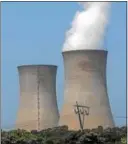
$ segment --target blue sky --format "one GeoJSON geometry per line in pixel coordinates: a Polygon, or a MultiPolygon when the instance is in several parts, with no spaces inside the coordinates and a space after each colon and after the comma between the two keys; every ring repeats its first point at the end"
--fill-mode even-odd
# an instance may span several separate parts
{"type": "MultiPolygon", "coordinates": [[[[66,30],[69,29],[75,13],[81,7],[75,2],[3,2],[2,5],[2,127],[7,128],[11,128],[14,126],[19,102],[19,88],[17,66],[23,64],[53,64],[58,65],[57,82],[57,97],[59,109],[61,108],[63,101],[63,82],[64,78],[63,65],[63,61],[61,53],[63,42],[64,44],[65,34],[66,30]]],[[[121,125],[125,124],[125,119],[116,118],[116,116],[126,116],[126,2],[112,2],[110,22],[104,43],[104,47],[107,48],[108,52],[107,74],[108,92],[112,110],[116,124],[121,125]]]]}

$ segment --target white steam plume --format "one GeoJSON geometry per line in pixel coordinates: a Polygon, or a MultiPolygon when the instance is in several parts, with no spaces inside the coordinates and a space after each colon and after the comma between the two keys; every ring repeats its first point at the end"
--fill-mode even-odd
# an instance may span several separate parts
{"type": "Polygon", "coordinates": [[[65,42],[63,47],[63,51],[77,50],[96,49],[103,49],[103,43],[105,28],[107,27],[108,21],[108,17],[110,5],[110,2],[82,2],[81,4],[83,5],[84,9],[84,10],[80,12],[80,11],[77,12],[74,19],[72,23],[72,27],[67,33],[65,42]]]}

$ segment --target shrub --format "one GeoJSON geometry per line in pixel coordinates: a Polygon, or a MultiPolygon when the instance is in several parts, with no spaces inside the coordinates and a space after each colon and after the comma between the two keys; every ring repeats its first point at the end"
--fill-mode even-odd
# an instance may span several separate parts
{"type": "Polygon", "coordinates": [[[1,130],[1,143],[4,144],[126,144],[126,140],[127,128],[125,127],[117,128],[119,127],[103,129],[104,128],[100,126],[96,129],[91,129],[93,130],[86,129],[82,131],[69,131],[67,126],[60,126],[62,127],[57,127],[44,130],[40,131],[33,130],[30,132],[23,130],[17,129],[19,130],[13,130],[8,132],[1,130]]]}

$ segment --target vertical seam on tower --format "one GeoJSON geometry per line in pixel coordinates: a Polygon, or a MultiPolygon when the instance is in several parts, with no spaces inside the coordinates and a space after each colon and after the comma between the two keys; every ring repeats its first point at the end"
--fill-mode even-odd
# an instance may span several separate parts
{"type": "Polygon", "coordinates": [[[39,91],[40,78],[39,77],[39,65],[37,68],[37,103],[38,117],[38,130],[40,130],[40,104],[39,91]]]}

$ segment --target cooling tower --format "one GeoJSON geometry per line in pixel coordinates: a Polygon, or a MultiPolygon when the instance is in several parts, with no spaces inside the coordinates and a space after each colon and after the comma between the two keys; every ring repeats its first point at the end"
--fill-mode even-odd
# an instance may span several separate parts
{"type": "Polygon", "coordinates": [[[57,104],[56,95],[56,78],[57,66],[49,65],[28,65],[24,66],[19,66],[18,69],[19,74],[20,94],[20,101],[18,113],[17,118],[16,127],[21,129],[30,130],[39,130],[54,127],[58,125],[59,115],[57,104]]]}
{"type": "Polygon", "coordinates": [[[99,126],[103,126],[104,128],[109,127],[113,127],[114,123],[112,115],[107,92],[106,72],[107,52],[108,51],[100,50],[76,50],[72,51],[67,51],[63,52],[64,65],[65,73],[65,79],[64,98],[64,102],[60,116],[59,125],[68,125],[69,129],[73,129],[76,130],[80,129],[80,118],[81,116],[81,122],[83,126],[84,130],[86,128],[92,129],[90,128],[96,128],[99,126]],[[80,117],[79,116],[78,114],[80,114],[80,117]]]}

